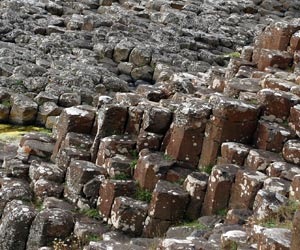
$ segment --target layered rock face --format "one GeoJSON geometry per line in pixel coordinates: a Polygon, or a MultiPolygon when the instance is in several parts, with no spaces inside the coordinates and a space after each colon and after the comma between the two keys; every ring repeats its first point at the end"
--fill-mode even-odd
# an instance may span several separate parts
{"type": "Polygon", "coordinates": [[[299,17],[300,4],[294,1],[221,1],[140,1],[82,0],[77,1],[1,1],[0,6],[0,121],[22,125],[37,124],[53,130],[51,134],[31,133],[24,135],[15,153],[6,145],[2,146],[0,176],[0,250],[123,249],[258,249],[265,250],[300,249],[299,239],[300,177],[300,131],[299,127],[300,107],[300,21],[299,17]]]}

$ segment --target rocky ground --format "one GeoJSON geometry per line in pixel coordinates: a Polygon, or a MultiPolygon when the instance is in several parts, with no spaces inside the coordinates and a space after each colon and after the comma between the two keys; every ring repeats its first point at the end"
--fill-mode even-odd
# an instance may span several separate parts
{"type": "Polygon", "coordinates": [[[17,147],[6,142],[0,144],[0,250],[151,249],[300,250],[300,204],[300,125],[300,5],[299,1],[256,0],[218,1],[192,0],[175,1],[93,0],[67,1],[3,0],[0,5],[0,123],[43,126],[53,131],[49,134],[34,132],[24,135],[17,147]]]}

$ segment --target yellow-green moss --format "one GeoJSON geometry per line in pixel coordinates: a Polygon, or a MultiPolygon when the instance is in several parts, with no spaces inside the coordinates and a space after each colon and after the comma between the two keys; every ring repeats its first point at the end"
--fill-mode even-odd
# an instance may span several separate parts
{"type": "Polygon", "coordinates": [[[39,132],[49,134],[51,134],[51,131],[47,129],[41,127],[31,126],[21,126],[6,124],[0,124],[0,142],[9,143],[13,143],[18,142],[23,135],[30,132],[39,132]]]}

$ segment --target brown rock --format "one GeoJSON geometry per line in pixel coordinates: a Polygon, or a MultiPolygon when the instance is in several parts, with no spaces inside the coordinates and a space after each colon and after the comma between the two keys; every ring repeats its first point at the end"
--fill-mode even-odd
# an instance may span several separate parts
{"type": "Polygon", "coordinates": [[[287,68],[291,65],[293,58],[293,56],[289,53],[285,51],[273,50],[265,49],[260,50],[260,52],[261,54],[259,56],[257,69],[262,71],[266,69],[268,67],[274,67],[282,69],[286,69],[287,68]]]}
{"type": "Polygon", "coordinates": [[[135,200],[131,198],[123,196],[115,198],[112,208],[111,213],[111,222],[114,227],[125,232],[133,235],[138,236],[142,234],[143,226],[145,220],[147,215],[148,204],[144,202],[135,200]]]}
{"type": "Polygon", "coordinates": [[[131,196],[135,194],[136,188],[135,182],[130,180],[126,181],[118,180],[107,180],[102,183],[100,188],[99,193],[98,207],[100,215],[102,216],[104,221],[108,221],[111,215],[111,209],[113,204],[116,197],[121,196],[131,196]]]}
{"type": "Polygon", "coordinates": [[[300,150],[299,145],[300,147],[300,141],[296,140],[289,140],[284,144],[283,151],[283,156],[286,161],[297,165],[300,165],[300,150]]]}
{"type": "Polygon", "coordinates": [[[276,117],[284,120],[288,118],[289,116],[291,107],[299,103],[300,99],[299,97],[291,93],[286,92],[277,90],[265,89],[264,89],[258,92],[258,99],[260,103],[261,103],[263,107],[263,111],[265,115],[272,115],[276,116],[276,117]]]}
{"type": "Polygon", "coordinates": [[[91,150],[91,158],[93,162],[96,161],[98,149],[102,138],[116,134],[119,135],[124,133],[127,117],[127,107],[121,105],[109,104],[108,105],[104,105],[100,108],[98,112],[97,123],[97,133],[93,144],[91,150]],[[118,117],[118,119],[115,118],[118,117]]]}
{"type": "Polygon", "coordinates": [[[286,141],[295,137],[294,133],[289,129],[285,127],[281,126],[276,123],[269,122],[261,120],[260,120],[258,124],[258,126],[254,136],[254,143],[255,147],[269,151],[276,152],[278,153],[282,151],[283,145],[286,141]]]}
{"type": "Polygon", "coordinates": [[[243,170],[238,170],[238,171],[235,178],[235,182],[232,187],[231,195],[229,204],[229,208],[238,209],[252,209],[253,205],[257,192],[261,189],[263,185],[263,181],[267,178],[267,176],[257,171],[243,170]]]}
{"type": "Polygon", "coordinates": [[[291,181],[293,180],[294,176],[300,174],[300,168],[296,165],[290,164],[286,162],[275,162],[270,164],[266,171],[267,175],[271,177],[278,177],[291,181]]]}
{"type": "Polygon", "coordinates": [[[292,238],[290,250],[298,250],[300,245],[300,211],[297,211],[294,216],[293,221],[292,238]]]}
{"type": "Polygon", "coordinates": [[[289,125],[292,129],[298,136],[299,138],[300,134],[300,105],[296,105],[292,107],[291,108],[290,110],[289,125]]]}
{"type": "Polygon", "coordinates": [[[272,216],[277,212],[280,206],[284,203],[287,198],[279,194],[274,193],[263,189],[259,190],[255,198],[254,204],[253,207],[253,216],[258,220],[263,220],[272,216]]]}
{"type": "Polygon", "coordinates": [[[79,107],[70,107],[72,108],[67,108],[63,110],[63,111],[59,117],[57,128],[57,136],[58,140],[57,141],[51,157],[53,161],[54,161],[57,154],[60,148],[62,143],[66,136],[68,132],[72,132],[89,134],[91,132],[93,125],[95,113],[92,111],[85,110],[79,107]]]}
{"type": "Polygon", "coordinates": [[[136,137],[139,133],[141,126],[142,121],[143,113],[144,112],[142,108],[134,106],[130,106],[128,110],[128,118],[126,127],[125,132],[129,134],[136,135],[136,137]]]}
{"type": "Polygon", "coordinates": [[[300,200],[300,174],[296,175],[295,175],[292,181],[289,192],[289,198],[292,200],[300,200]]]}
{"type": "Polygon", "coordinates": [[[202,208],[202,215],[211,215],[216,213],[219,211],[228,207],[228,202],[229,202],[232,185],[234,182],[235,176],[239,168],[237,165],[226,164],[228,165],[218,165],[214,167],[211,174],[209,178],[208,187],[202,208]]]}
{"type": "Polygon", "coordinates": [[[282,161],[282,158],[278,154],[263,150],[257,149],[251,149],[247,157],[245,162],[245,166],[253,170],[258,170],[264,172],[265,172],[269,165],[274,162],[278,162],[282,161]]]}
{"type": "Polygon", "coordinates": [[[290,40],[290,42],[288,50],[290,53],[294,53],[295,51],[300,50],[300,31],[296,31],[298,32],[295,32],[292,36],[290,40]]]}
{"type": "Polygon", "coordinates": [[[199,102],[190,102],[179,107],[176,112],[176,115],[169,131],[170,137],[166,146],[166,153],[175,159],[179,161],[187,162],[195,166],[197,165],[202,148],[203,138],[204,138],[205,126],[208,119],[211,111],[211,107],[205,103],[197,101],[199,102]]]}
{"type": "Polygon", "coordinates": [[[184,189],[188,192],[190,196],[190,200],[187,207],[186,212],[186,217],[191,220],[194,220],[200,217],[201,210],[205,195],[207,187],[209,175],[205,173],[202,173],[194,172],[189,175],[188,175],[183,184],[184,189]]]}
{"type": "Polygon", "coordinates": [[[222,161],[223,164],[235,164],[241,166],[245,165],[244,164],[244,162],[251,148],[251,147],[248,146],[240,143],[228,142],[224,142],[221,147],[221,151],[222,161]]]}
{"type": "Polygon", "coordinates": [[[261,234],[260,233],[259,240],[257,246],[258,249],[265,250],[288,250],[290,249],[291,239],[291,231],[287,229],[279,228],[272,228],[268,229],[264,229],[261,234]]]}
{"type": "Polygon", "coordinates": [[[173,160],[165,159],[165,156],[161,153],[151,153],[140,157],[136,165],[135,171],[134,174],[134,178],[138,183],[141,188],[151,191],[153,190],[156,184],[159,180],[164,179],[166,178],[168,170],[174,165],[174,161],[173,160]]]}
{"type": "Polygon", "coordinates": [[[217,96],[212,96],[210,99],[210,103],[214,106],[213,110],[213,114],[206,127],[205,136],[202,149],[199,167],[208,166],[214,164],[220,149],[221,143],[228,141],[245,143],[249,143],[252,139],[253,133],[256,128],[257,120],[259,109],[253,105],[247,104],[241,101],[217,96]]]}
{"type": "Polygon", "coordinates": [[[137,151],[140,151],[146,148],[154,151],[158,151],[160,150],[163,138],[163,135],[145,131],[141,129],[137,139],[137,151]]]}
{"type": "Polygon", "coordinates": [[[242,225],[246,223],[247,222],[249,217],[252,215],[252,211],[248,209],[230,209],[227,213],[225,222],[228,224],[232,224],[233,225],[238,224],[242,225]]]}
{"type": "Polygon", "coordinates": [[[121,154],[128,157],[131,157],[133,149],[134,151],[136,146],[136,142],[135,140],[132,136],[128,135],[111,135],[113,136],[106,137],[101,139],[101,142],[99,147],[98,154],[96,161],[96,164],[100,166],[104,164],[106,159],[114,156],[118,154],[121,154]]]}
{"type": "Polygon", "coordinates": [[[169,109],[160,107],[158,107],[152,106],[154,107],[147,108],[144,110],[142,127],[144,131],[160,134],[164,134],[169,128],[171,122],[172,114],[169,109]]]}

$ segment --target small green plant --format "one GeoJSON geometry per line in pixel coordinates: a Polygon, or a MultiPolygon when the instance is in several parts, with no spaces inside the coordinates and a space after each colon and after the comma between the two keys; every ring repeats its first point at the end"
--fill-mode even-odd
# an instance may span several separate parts
{"type": "Polygon", "coordinates": [[[98,241],[102,241],[103,239],[103,237],[98,235],[88,235],[87,234],[86,239],[88,242],[93,241],[97,242],[98,241]]]}
{"type": "Polygon", "coordinates": [[[202,172],[204,172],[210,175],[212,171],[213,167],[213,165],[210,165],[202,167],[202,172]]]}
{"type": "Polygon", "coordinates": [[[283,126],[287,127],[289,125],[289,121],[288,120],[284,120],[281,124],[283,126]]]}
{"type": "Polygon", "coordinates": [[[136,165],[138,160],[137,159],[133,159],[130,164],[130,168],[135,169],[136,165]]]}
{"type": "Polygon", "coordinates": [[[236,51],[236,52],[227,53],[223,55],[223,57],[236,58],[240,58],[241,54],[240,53],[236,51]]]}
{"type": "Polygon", "coordinates": [[[100,217],[99,213],[97,209],[82,209],[80,212],[85,215],[91,218],[99,220],[100,218],[100,217]]]}
{"type": "Polygon", "coordinates": [[[4,100],[0,103],[3,105],[7,107],[11,107],[11,101],[8,99],[4,100]]]}
{"type": "Polygon", "coordinates": [[[40,212],[41,211],[44,209],[43,204],[43,202],[39,200],[36,200],[34,203],[35,208],[40,212]]]}
{"type": "Polygon", "coordinates": [[[181,178],[176,181],[174,182],[177,184],[181,186],[182,186],[185,180],[185,178],[181,178]]]}
{"type": "Polygon", "coordinates": [[[227,214],[228,210],[229,209],[226,208],[218,210],[216,214],[220,216],[225,217],[227,214]]]}
{"type": "Polygon", "coordinates": [[[255,105],[257,105],[259,103],[258,100],[254,99],[252,99],[248,100],[249,103],[255,105]]]}
{"type": "Polygon", "coordinates": [[[23,85],[23,80],[19,79],[15,81],[15,84],[18,85],[23,85]]]}
{"type": "Polygon", "coordinates": [[[113,177],[110,179],[119,180],[127,180],[131,178],[126,174],[122,173],[118,174],[117,174],[113,177]]]}
{"type": "Polygon", "coordinates": [[[266,218],[258,222],[261,225],[265,227],[272,228],[276,227],[281,228],[293,229],[292,228],[292,222],[295,212],[300,209],[300,202],[298,201],[294,201],[288,200],[286,203],[279,207],[278,211],[277,211],[266,218]]]}
{"type": "Polygon", "coordinates": [[[238,248],[238,246],[236,242],[231,242],[230,246],[230,250],[237,250],[238,248]]]}
{"type": "Polygon", "coordinates": [[[150,203],[152,197],[152,193],[150,191],[140,188],[138,188],[136,192],[135,197],[137,200],[146,201],[144,202],[150,203]]]}
{"type": "Polygon", "coordinates": [[[191,227],[194,228],[198,230],[205,230],[209,228],[205,225],[196,220],[195,221],[187,222],[185,222],[179,226],[191,227]]]}
{"type": "Polygon", "coordinates": [[[166,154],[163,155],[164,160],[169,161],[173,161],[174,159],[170,156],[166,154]]]}

